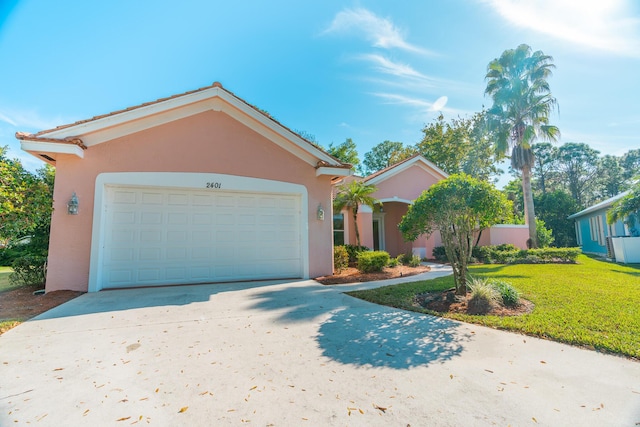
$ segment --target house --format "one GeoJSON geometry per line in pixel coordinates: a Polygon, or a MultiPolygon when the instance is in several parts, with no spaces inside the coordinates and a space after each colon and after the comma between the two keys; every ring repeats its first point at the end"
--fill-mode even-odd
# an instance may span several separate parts
{"type": "Polygon", "coordinates": [[[332,273],[332,223],[324,218],[324,211],[331,212],[333,180],[350,175],[350,166],[339,161],[216,83],[210,86],[33,134],[17,133],[22,149],[56,167],[46,291],[62,290],[97,291],[102,289],[282,278],[311,278],[332,273]]]}
{"type": "MultiPolygon", "coordinates": [[[[442,245],[439,233],[433,233],[430,237],[422,236],[413,242],[405,242],[399,230],[398,225],[412,203],[427,189],[441,180],[445,179],[449,176],[429,160],[418,153],[406,159],[363,178],[352,176],[344,178],[335,184],[339,185],[357,179],[376,186],[377,191],[371,195],[382,203],[373,209],[365,206],[359,207],[357,221],[361,244],[375,250],[385,250],[392,256],[403,254],[413,254],[423,258],[431,258],[434,247],[442,245]]],[[[479,245],[492,245],[506,243],[511,243],[525,250],[528,237],[528,227],[524,225],[498,225],[482,231],[479,245]]],[[[352,217],[346,209],[339,213],[334,213],[334,239],[337,244],[356,244],[355,230],[352,217]]]]}
{"type": "Polygon", "coordinates": [[[638,236],[639,230],[635,229],[631,229],[622,221],[617,221],[613,224],[607,224],[607,213],[616,202],[621,199],[630,192],[626,191],[569,216],[568,219],[574,219],[577,241],[583,252],[586,253],[605,256],[612,259],[615,258],[624,262],[622,241],[616,242],[620,248],[616,251],[614,249],[614,241],[616,237],[627,237],[638,236]]]}

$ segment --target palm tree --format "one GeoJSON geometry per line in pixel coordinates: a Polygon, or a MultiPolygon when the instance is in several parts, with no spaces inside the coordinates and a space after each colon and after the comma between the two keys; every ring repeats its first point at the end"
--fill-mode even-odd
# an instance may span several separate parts
{"type": "Polygon", "coordinates": [[[511,149],[511,164],[513,168],[522,172],[522,181],[525,209],[525,220],[529,227],[530,245],[537,248],[535,212],[531,184],[531,172],[535,158],[531,145],[537,139],[556,141],[560,133],[557,127],[549,124],[549,115],[557,106],[557,101],[551,94],[547,78],[552,76],[553,58],[540,51],[532,52],[528,45],[523,44],[514,49],[505,50],[502,55],[489,63],[485,79],[488,83],[484,94],[492,97],[493,105],[487,112],[490,126],[496,135],[495,149],[498,155],[505,155],[511,149]]]}
{"type": "Polygon", "coordinates": [[[338,191],[334,200],[333,205],[334,211],[338,212],[346,208],[351,210],[355,229],[357,246],[360,246],[360,237],[357,222],[358,209],[361,204],[373,208],[375,205],[381,203],[370,195],[378,190],[374,185],[355,180],[347,184],[344,184],[338,187],[338,191]]]}

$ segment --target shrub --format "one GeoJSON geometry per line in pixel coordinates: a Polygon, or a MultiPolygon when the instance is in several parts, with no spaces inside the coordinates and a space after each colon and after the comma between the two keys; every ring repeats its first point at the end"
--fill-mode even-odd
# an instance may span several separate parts
{"type": "Polygon", "coordinates": [[[361,246],[346,244],[348,245],[344,245],[347,251],[349,258],[349,263],[354,263],[357,261],[357,257],[359,253],[371,250],[367,247],[365,246],[361,246]]]}
{"type": "Polygon", "coordinates": [[[468,303],[468,312],[472,314],[484,314],[490,311],[500,300],[500,293],[487,279],[473,278],[471,280],[467,285],[471,293],[468,303]]]}
{"type": "Polygon", "coordinates": [[[474,248],[473,256],[485,263],[497,263],[501,264],[514,263],[562,263],[575,262],[576,258],[581,252],[580,248],[542,248],[536,249],[520,250],[512,244],[501,244],[503,245],[485,246],[474,248]]]}
{"type": "Polygon", "coordinates": [[[349,261],[349,256],[347,250],[344,245],[334,246],[334,269],[338,272],[340,272],[348,267],[349,261]]]}
{"type": "Polygon", "coordinates": [[[357,269],[364,273],[383,271],[382,270],[389,262],[390,257],[388,253],[384,251],[369,251],[365,252],[359,252],[357,259],[357,269]]]}
{"type": "Polygon", "coordinates": [[[420,265],[421,261],[420,257],[416,255],[412,255],[408,262],[408,265],[411,267],[417,267],[420,265]]]}
{"type": "Polygon", "coordinates": [[[46,278],[47,257],[27,255],[16,259],[12,264],[13,273],[9,277],[10,283],[17,285],[44,285],[46,278]]]}
{"type": "Polygon", "coordinates": [[[514,288],[510,283],[501,280],[493,279],[488,281],[499,293],[503,303],[506,306],[514,306],[518,304],[520,298],[520,294],[518,290],[514,288]]]}
{"type": "Polygon", "coordinates": [[[448,261],[445,250],[444,246],[437,246],[433,248],[432,254],[435,260],[443,262],[447,262],[448,261]]]}
{"type": "Polygon", "coordinates": [[[401,264],[400,256],[399,256],[395,258],[390,258],[390,259],[387,265],[389,267],[396,267],[401,264]]]}

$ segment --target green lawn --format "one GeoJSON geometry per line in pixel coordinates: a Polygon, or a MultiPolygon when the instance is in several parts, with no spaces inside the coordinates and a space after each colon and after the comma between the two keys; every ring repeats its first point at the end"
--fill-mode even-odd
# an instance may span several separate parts
{"type": "MultiPolygon", "coordinates": [[[[582,254],[578,259],[579,264],[543,264],[489,265],[471,266],[470,273],[475,276],[498,278],[509,282],[521,292],[523,297],[533,302],[536,306],[532,313],[516,317],[476,316],[448,313],[446,317],[497,328],[516,331],[531,335],[633,357],[640,359],[640,265],[625,266],[592,259],[582,254]]],[[[366,291],[351,292],[351,295],[368,301],[414,311],[429,312],[412,305],[415,294],[431,290],[443,290],[453,287],[453,278],[451,276],[432,280],[402,284],[366,291]]]]}
{"type": "Polygon", "coordinates": [[[0,267],[0,293],[4,291],[12,289],[16,287],[18,286],[11,285],[9,281],[9,275],[10,275],[12,271],[11,267],[0,267]]]}

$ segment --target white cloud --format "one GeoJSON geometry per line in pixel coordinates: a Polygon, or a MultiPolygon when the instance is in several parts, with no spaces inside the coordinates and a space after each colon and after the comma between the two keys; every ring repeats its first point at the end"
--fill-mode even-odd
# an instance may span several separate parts
{"type": "Polygon", "coordinates": [[[24,129],[15,129],[18,130],[27,130],[34,129],[38,131],[52,128],[70,122],[64,120],[59,116],[52,118],[47,118],[43,117],[38,113],[34,111],[20,111],[13,109],[9,110],[0,108],[0,122],[3,122],[16,128],[26,128],[24,129]]]}
{"type": "Polygon", "coordinates": [[[627,0],[484,0],[504,18],[516,26],[526,28],[546,34],[556,38],[580,45],[625,56],[640,57],[640,15],[633,15],[632,4],[627,0]]]}
{"type": "Polygon", "coordinates": [[[361,8],[354,9],[345,9],[338,13],[330,25],[323,33],[341,33],[358,32],[375,47],[387,49],[396,48],[416,53],[431,55],[435,53],[407,42],[401,32],[390,20],[379,17],[367,9],[361,8]]]}
{"type": "Polygon", "coordinates": [[[416,108],[419,113],[419,118],[423,119],[426,117],[432,116],[436,113],[442,112],[453,115],[463,116],[471,114],[473,112],[446,107],[448,97],[444,96],[439,97],[436,101],[430,102],[423,99],[411,97],[395,93],[374,92],[372,95],[386,100],[389,104],[404,105],[416,108]]]}

